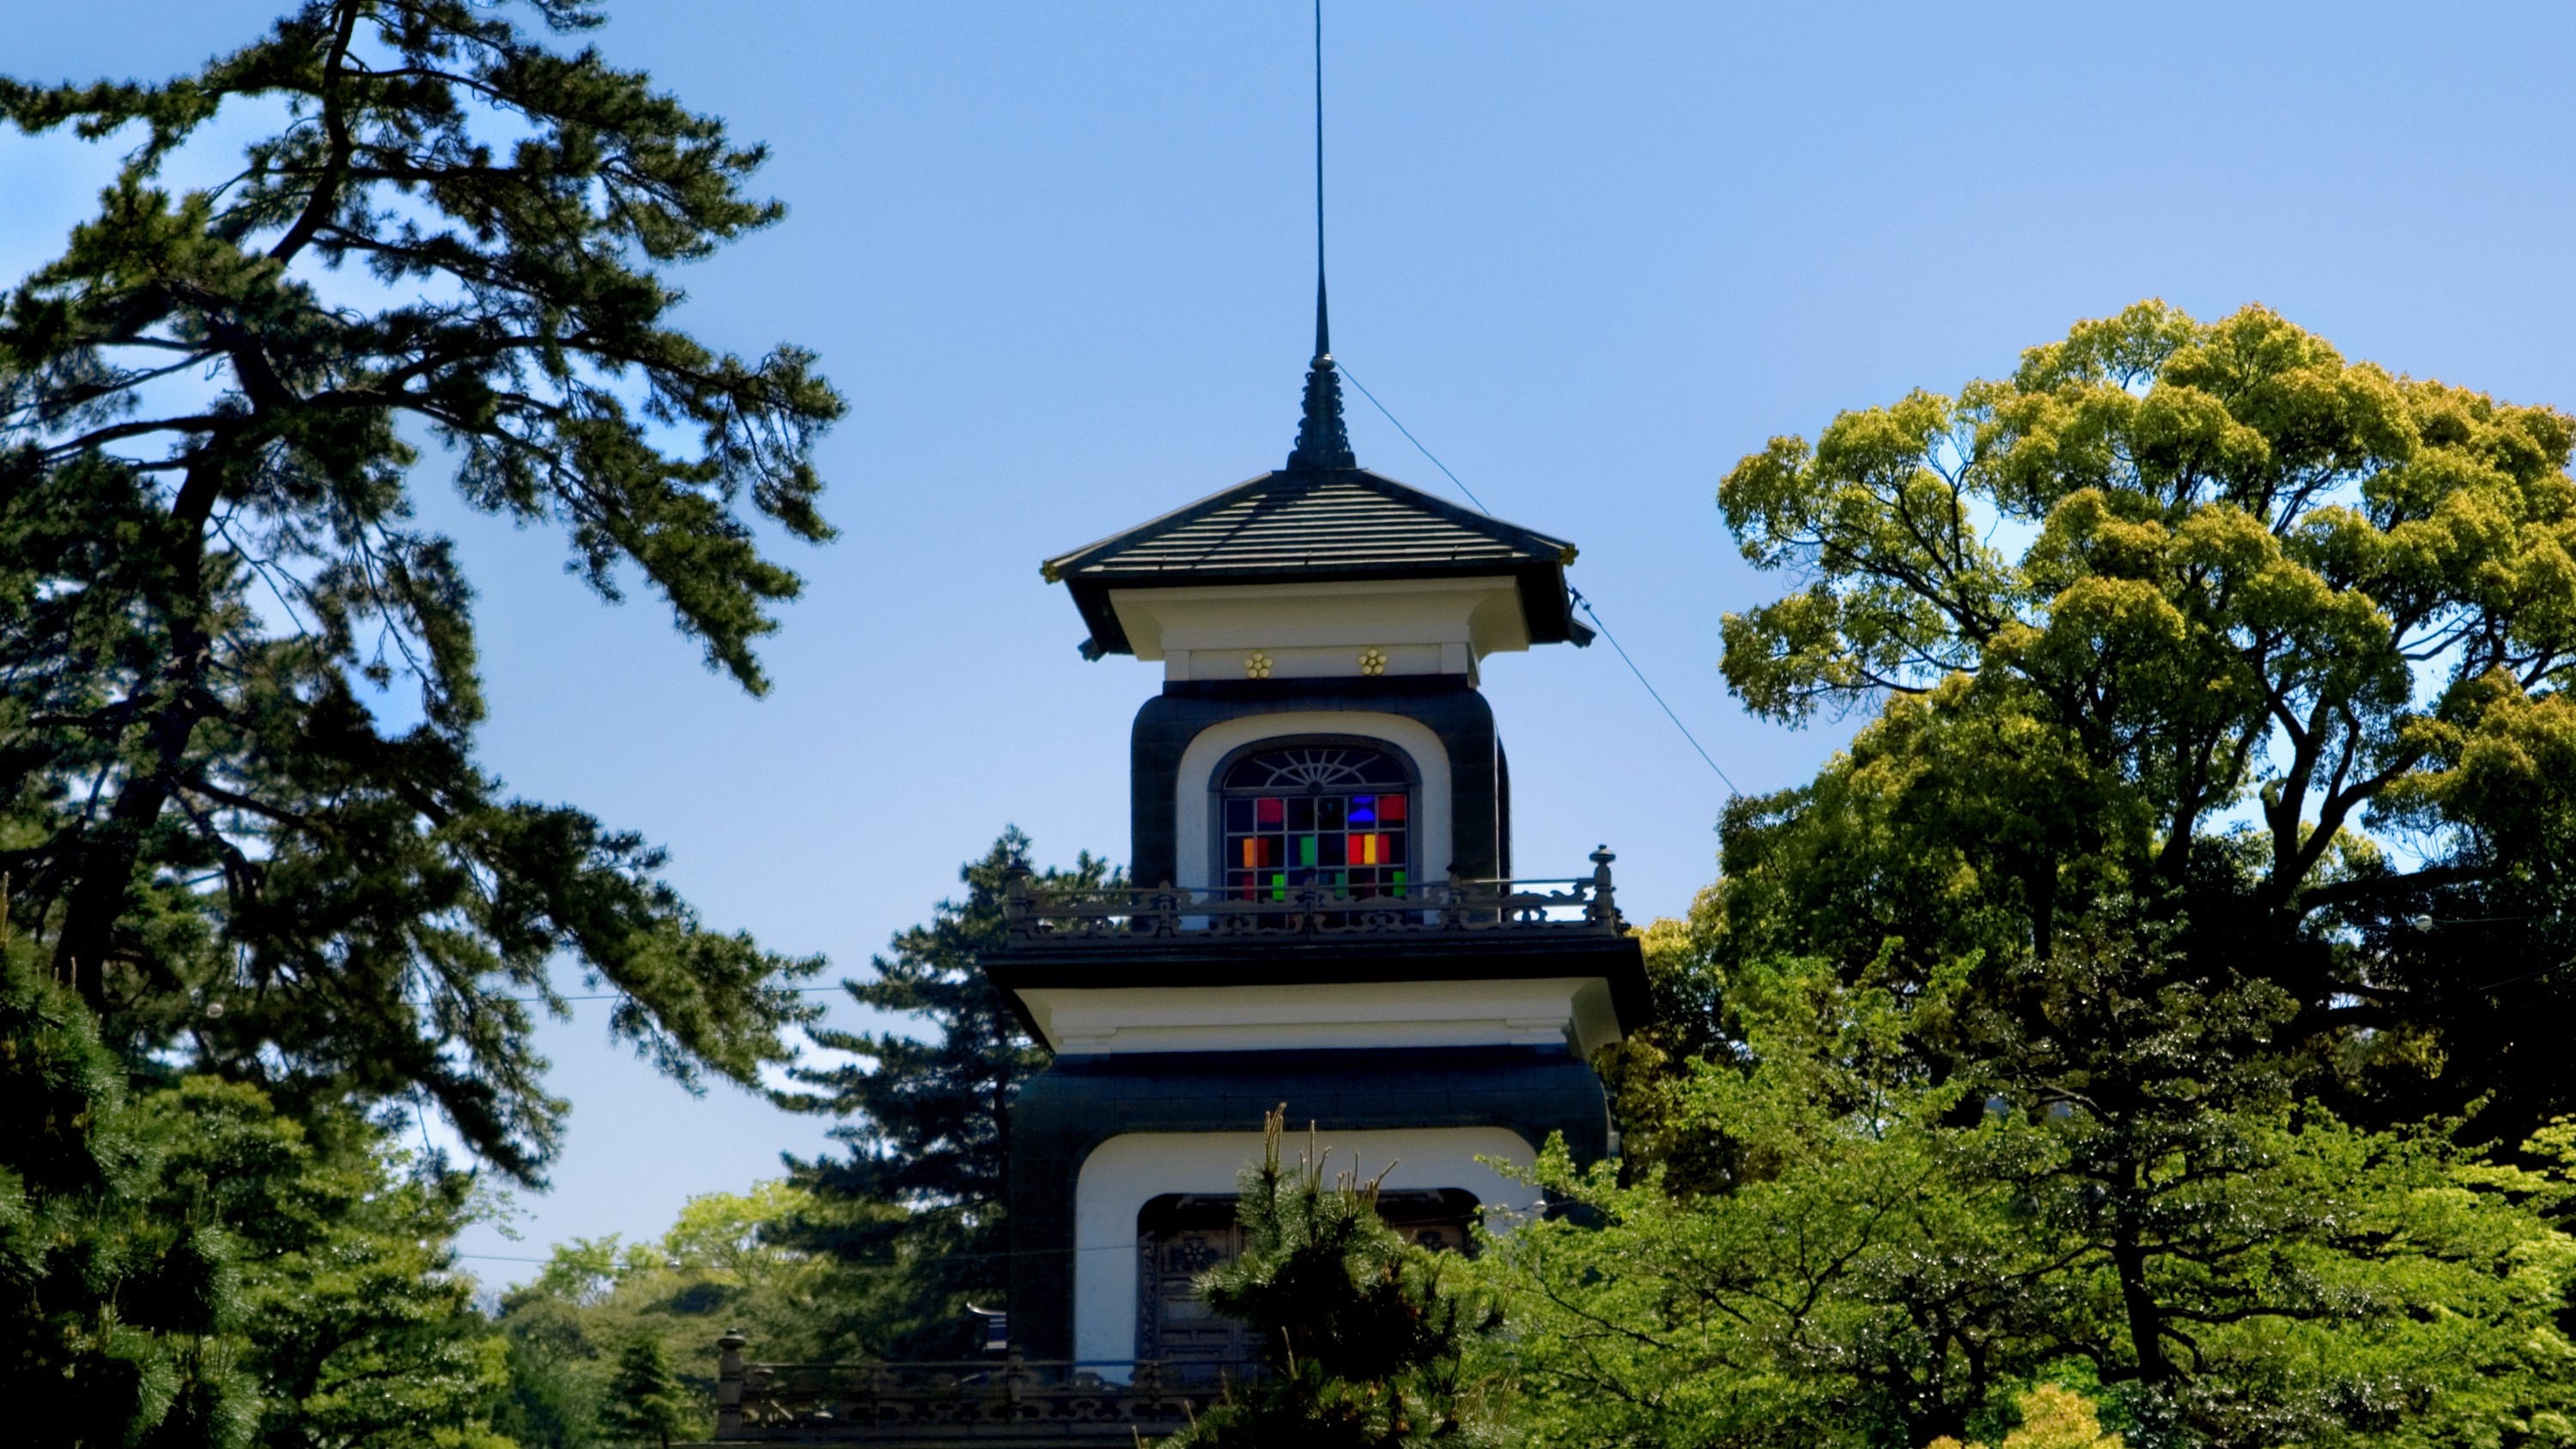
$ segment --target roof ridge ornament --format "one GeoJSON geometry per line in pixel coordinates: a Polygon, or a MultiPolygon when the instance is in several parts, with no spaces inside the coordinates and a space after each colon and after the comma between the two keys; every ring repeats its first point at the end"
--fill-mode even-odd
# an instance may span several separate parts
{"type": "Polygon", "coordinates": [[[1348,470],[1357,467],[1343,417],[1341,388],[1335,365],[1329,352],[1320,352],[1313,358],[1305,383],[1302,418],[1296,442],[1285,466],[1288,471],[1348,470]]]}
{"type": "Polygon", "coordinates": [[[1302,417],[1296,442],[1285,466],[1288,471],[1348,470],[1358,466],[1347,435],[1339,381],[1330,350],[1325,265],[1321,0],[1314,0],[1315,79],[1315,138],[1317,277],[1316,342],[1304,389],[1302,417]]]}

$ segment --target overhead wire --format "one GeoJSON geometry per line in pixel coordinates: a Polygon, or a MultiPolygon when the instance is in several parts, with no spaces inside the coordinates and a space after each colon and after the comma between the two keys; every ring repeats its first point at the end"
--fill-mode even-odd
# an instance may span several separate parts
{"type": "MultiPolygon", "coordinates": [[[[548,1004],[554,1002],[569,1002],[631,999],[627,993],[598,993],[565,995],[552,997],[532,996],[497,998],[497,1000],[523,1004],[548,1004]]],[[[847,989],[847,982],[830,985],[783,989],[789,994],[808,994],[841,991],[847,989]]]]}
{"type": "MultiPolygon", "coordinates": [[[[1077,1246],[1070,1249],[1032,1249],[936,1254],[935,1261],[954,1262],[1016,1258],[1060,1256],[1089,1252],[1119,1252],[1133,1254],[1138,1250],[1133,1242],[1077,1246]]],[[[558,1258],[459,1252],[449,1255],[459,1259],[535,1264],[553,1264],[558,1258]]],[[[893,1270],[912,1265],[899,1262],[856,1262],[843,1265],[851,1268],[893,1270]]]]}
{"type": "MultiPolygon", "coordinates": [[[[1663,713],[1732,794],[1740,797],[1744,793],[1711,755],[1604,622],[1591,601],[1569,582],[1568,595],[1622,660],[1663,713]]],[[[1422,443],[1354,373],[1345,361],[1338,368],[1396,430],[1439,470],[1479,512],[1494,516],[1462,479],[1422,443]]]]}

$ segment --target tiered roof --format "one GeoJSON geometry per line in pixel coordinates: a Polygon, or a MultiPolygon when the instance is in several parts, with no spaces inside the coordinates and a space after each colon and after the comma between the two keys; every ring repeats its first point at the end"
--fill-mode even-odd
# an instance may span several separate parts
{"type": "Polygon", "coordinates": [[[1577,554],[1573,544],[1465,509],[1363,468],[1289,469],[1261,475],[1121,533],[1044,562],[1045,577],[1067,583],[1093,632],[1090,653],[1132,652],[1106,594],[1112,589],[1199,585],[1511,575],[1518,580],[1532,642],[1588,641],[1590,634],[1570,615],[1563,571],[1577,554]]]}

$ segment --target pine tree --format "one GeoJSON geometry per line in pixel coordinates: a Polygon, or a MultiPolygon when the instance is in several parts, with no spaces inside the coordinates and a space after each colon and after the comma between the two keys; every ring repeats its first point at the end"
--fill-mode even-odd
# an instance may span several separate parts
{"type": "MultiPolygon", "coordinates": [[[[925,1357],[953,1357],[972,1350],[965,1304],[1000,1302],[1008,1286],[1004,1217],[1010,1144],[1008,1107],[1023,1081],[1048,1064],[1047,1048],[1028,1034],[1008,1000],[976,969],[977,954],[1005,941],[1004,897],[1011,871],[1027,869],[1030,839],[1013,826],[980,858],[960,868],[965,900],[939,902],[929,923],[899,932],[869,979],[843,983],[860,1006],[916,1018],[923,1033],[814,1031],[817,1045],[859,1058],[851,1065],[793,1072],[809,1090],[784,1099],[801,1109],[829,1111],[849,1119],[831,1134],[850,1148],[846,1157],[791,1162],[792,1180],[830,1206],[786,1230],[787,1239],[858,1265],[903,1273],[910,1280],[909,1309],[888,1320],[879,1305],[868,1324],[853,1324],[850,1351],[925,1357]]],[[[1031,878],[1038,889],[1097,887],[1118,882],[1108,863],[1085,852],[1070,869],[1050,869],[1031,878]]]]}
{"type": "Polygon", "coordinates": [[[1500,1320],[1481,1299],[1450,1288],[1441,1256],[1405,1242],[1377,1216],[1378,1179],[1361,1180],[1349,1169],[1327,1188],[1322,1150],[1312,1132],[1296,1167],[1283,1164],[1284,1104],[1266,1117],[1264,1160],[1241,1174],[1237,1213],[1246,1241],[1241,1257],[1204,1275],[1199,1287],[1212,1307],[1261,1331],[1264,1369],[1168,1443],[1176,1449],[1383,1449],[1432,1443],[1470,1443],[1482,1436],[1468,1414],[1460,1360],[1469,1335],[1495,1327],[1500,1320]]]}
{"type": "Polygon", "coordinates": [[[613,1439],[663,1449],[688,1430],[687,1396],[660,1337],[640,1333],[621,1350],[610,1393],[602,1409],[602,1426],[613,1439]]]}
{"type": "Polygon", "coordinates": [[[416,438],[439,442],[470,507],[564,530],[578,571],[607,599],[640,576],[720,668],[755,693],[765,685],[752,648],[800,585],[755,542],[756,518],[809,542],[826,539],[811,449],[843,405],[794,347],[753,362],[712,352],[670,324],[681,295],[662,274],[782,215],[742,189],[764,154],[594,52],[551,49],[545,35],[598,24],[584,0],[528,0],[537,33],[471,0],[308,0],[257,41],[170,82],[45,86],[0,79],[0,115],[22,129],[133,144],[65,252],[0,297],[0,775],[0,865],[18,886],[10,911],[123,1056],[255,1079],[283,1103],[428,1098],[488,1161],[533,1178],[554,1149],[563,1105],[543,1092],[528,997],[555,1003],[548,965],[563,956],[621,996],[612,1028],[684,1080],[708,1070],[751,1083],[807,1012],[792,979],[815,968],[701,926],[644,841],[573,808],[517,801],[473,760],[480,696],[467,577],[454,544],[415,521],[416,438]],[[287,116],[219,187],[179,191],[163,164],[208,125],[275,107],[287,116]]]}
{"type": "Polygon", "coordinates": [[[11,1441],[36,1448],[140,1442],[149,1433],[172,1445],[232,1446],[246,1439],[255,1385],[216,1344],[241,1312],[236,1253],[220,1223],[157,1215],[151,1198],[163,1146],[131,1105],[122,1062],[98,1040],[86,1010],[23,951],[0,948],[0,1197],[0,1401],[9,1404],[11,1441]]]}
{"type": "Polygon", "coordinates": [[[670,324],[680,296],[663,274],[782,214],[743,190],[763,154],[598,55],[548,43],[599,23],[583,0],[528,0],[523,18],[468,0],[306,0],[262,38],[167,83],[0,84],[0,116],[23,131],[129,143],[99,206],[57,256],[0,300],[0,878],[11,883],[0,930],[0,1383],[19,1439],[86,1443],[492,1442],[472,1421],[494,1360],[438,1247],[460,1204],[392,1182],[367,1121],[391,1102],[434,1102],[483,1160],[532,1181],[557,1147],[563,1104],[544,1092],[531,1004],[558,1006],[555,962],[619,992],[612,1028],[686,1082],[710,1071],[752,1083],[811,1012],[795,981],[820,967],[702,927],[645,841],[570,807],[518,801],[473,758],[481,699],[468,581],[454,545],[416,522],[417,439],[440,443],[464,501],[487,514],[562,528],[578,569],[606,599],[639,576],[742,687],[765,686],[752,648],[800,585],[755,543],[755,520],[822,542],[812,445],[843,405],[794,347],[751,361],[712,352],[670,324]],[[187,1097],[197,1077],[230,1082],[278,1174],[180,1193],[212,1100],[187,1097]],[[284,112],[218,186],[180,189],[164,164],[210,126],[284,112]]]}
{"type": "Polygon", "coordinates": [[[97,1040],[84,1006],[23,950],[10,953],[0,994],[0,1141],[11,1150],[0,1180],[0,1401],[10,1405],[8,1442],[38,1449],[115,1443],[194,1449],[365,1443],[507,1449],[487,1427],[501,1377],[497,1338],[472,1305],[472,1283],[451,1272],[451,1239],[476,1209],[472,1180],[461,1174],[407,1169],[380,1127],[344,1110],[309,1125],[280,1115],[258,1089],[197,1074],[143,1093],[129,1087],[127,1065],[97,1040]]]}

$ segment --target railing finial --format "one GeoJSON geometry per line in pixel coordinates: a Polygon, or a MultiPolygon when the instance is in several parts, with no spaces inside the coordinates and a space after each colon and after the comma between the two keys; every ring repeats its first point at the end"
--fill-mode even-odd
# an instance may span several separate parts
{"type": "Polygon", "coordinates": [[[1595,865],[1593,876],[1593,898],[1589,913],[1592,920],[1610,929],[1621,929],[1622,922],[1616,907],[1610,866],[1616,857],[1603,843],[1588,857],[1595,865]]]}

